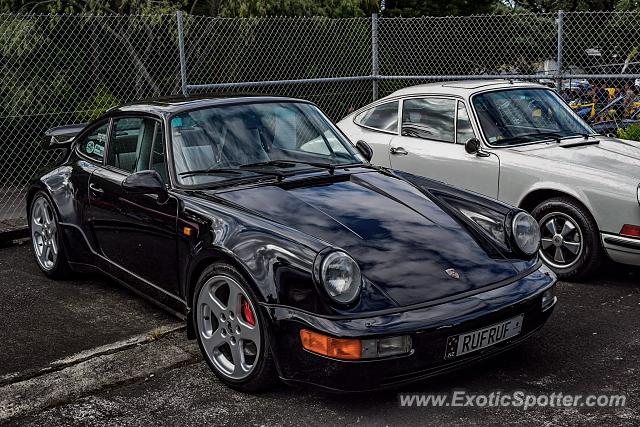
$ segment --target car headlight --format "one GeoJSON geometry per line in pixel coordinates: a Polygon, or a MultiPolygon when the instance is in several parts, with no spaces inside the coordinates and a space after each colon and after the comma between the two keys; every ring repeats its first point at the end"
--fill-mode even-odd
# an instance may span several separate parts
{"type": "Polygon", "coordinates": [[[335,301],[341,304],[347,304],[352,302],[358,297],[362,283],[362,276],[358,265],[349,255],[341,251],[333,251],[326,255],[322,260],[320,267],[320,280],[328,296],[335,301]]]}
{"type": "Polygon", "coordinates": [[[513,239],[519,250],[525,254],[531,256],[535,254],[538,251],[540,243],[540,231],[538,223],[530,214],[521,211],[515,215],[512,221],[512,231],[513,239]]]}
{"type": "Polygon", "coordinates": [[[483,229],[486,234],[497,242],[506,247],[508,243],[506,236],[505,221],[505,214],[496,211],[485,206],[462,199],[454,198],[444,197],[442,199],[455,208],[466,217],[483,229]]]}
{"type": "Polygon", "coordinates": [[[505,238],[504,215],[486,210],[484,213],[462,208],[459,210],[467,217],[472,220],[485,230],[490,235],[499,242],[503,243],[507,240],[505,238]]]}

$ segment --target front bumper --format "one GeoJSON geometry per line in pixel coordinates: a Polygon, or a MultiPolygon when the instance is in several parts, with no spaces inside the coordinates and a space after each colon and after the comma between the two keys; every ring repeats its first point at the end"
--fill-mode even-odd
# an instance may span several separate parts
{"type": "Polygon", "coordinates": [[[601,233],[602,242],[607,254],[613,261],[630,265],[640,266],[640,239],[621,236],[616,234],[601,233]]]}
{"type": "Polygon", "coordinates": [[[364,318],[342,319],[331,319],[283,307],[269,307],[269,313],[273,321],[274,334],[272,344],[281,378],[284,382],[309,384],[331,391],[361,391],[394,387],[460,368],[473,362],[489,357],[514,346],[525,340],[544,325],[554,308],[555,302],[543,312],[542,307],[542,293],[555,284],[555,278],[545,266],[525,277],[508,285],[460,299],[429,307],[364,318]],[[309,352],[302,348],[298,332],[303,328],[338,337],[351,338],[371,338],[404,334],[410,335],[412,340],[412,350],[409,354],[381,359],[354,361],[337,360],[309,352]],[[494,346],[449,360],[444,360],[447,337],[486,327],[519,314],[524,314],[522,330],[519,335],[494,346]]]}

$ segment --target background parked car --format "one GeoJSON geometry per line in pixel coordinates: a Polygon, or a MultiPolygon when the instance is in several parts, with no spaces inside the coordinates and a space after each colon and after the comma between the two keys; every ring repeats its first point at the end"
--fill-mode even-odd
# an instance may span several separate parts
{"type": "Polygon", "coordinates": [[[637,143],[599,136],[566,105],[553,90],[537,84],[508,81],[472,81],[431,84],[402,89],[345,117],[338,125],[354,142],[362,139],[374,148],[373,161],[384,166],[427,176],[490,196],[526,209],[539,221],[543,234],[541,255],[559,276],[577,278],[593,274],[605,255],[621,263],[640,265],[640,147],[637,143]]]}

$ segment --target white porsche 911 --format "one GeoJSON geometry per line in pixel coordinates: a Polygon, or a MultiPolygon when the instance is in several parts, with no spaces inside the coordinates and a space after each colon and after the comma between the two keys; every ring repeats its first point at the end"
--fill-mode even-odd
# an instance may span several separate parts
{"type": "Polygon", "coordinates": [[[398,170],[435,179],[483,194],[526,209],[539,221],[542,234],[540,256],[562,278],[582,278],[593,273],[606,255],[620,263],[640,265],[640,143],[596,134],[553,90],[538,84],[500,80],[439,83],[404,88],[353,113],[339,122],[338,126],[354,143],[361,140],[373,147],[373,163],[398,170]]]}

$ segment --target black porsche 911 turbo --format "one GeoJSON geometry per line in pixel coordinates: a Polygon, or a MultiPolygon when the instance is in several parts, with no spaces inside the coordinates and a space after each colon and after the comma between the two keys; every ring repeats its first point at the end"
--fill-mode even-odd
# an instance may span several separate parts
{"type": "Polygon", "coordinates": [[[540,239],[536,221],[522,210],[424,178],[398,173],[370,165],[371,149],[362,141],[353,146],[311,102],[273,96],[151,101],[113,108],[91,124],[66,126],[48,131],[51,147],[67,149],[63,161],[34,182],[28,194],[28,215],[37,264],[48,277],[62,278],[74,271],[97,271],[115,279],[187,320],[188,337],[197,339],[207,364],[225,384],[244,391],[263,390],[278,381],[311,384],[328,390],[355,391],[390,387],[442,373],[506,350],[528,338],[544,324],[556,304],[554,275],[536,258],[540,239]]]}

